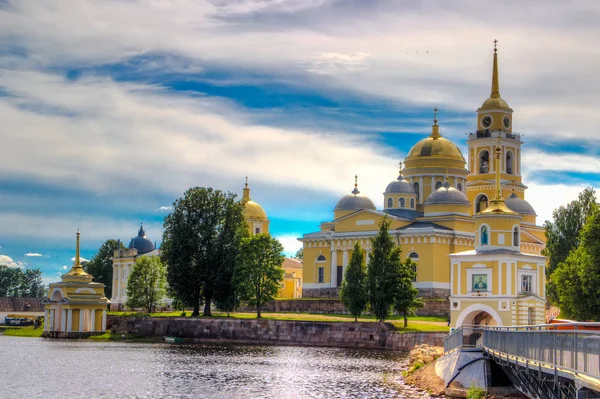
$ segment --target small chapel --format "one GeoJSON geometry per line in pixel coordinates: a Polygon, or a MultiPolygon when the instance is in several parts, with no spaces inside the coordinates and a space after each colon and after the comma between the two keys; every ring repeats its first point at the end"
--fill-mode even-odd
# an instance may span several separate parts
{"type": "Polygon", "coordinates": [[[522,135],[513,130],[513,110],[500,95],[498,53],[495,41],[493,53],[491,91],[489,96],[476,111],[476,129],[468,134],[466,158],[457,145],[442,135],[435,108],[431,134],[414,145],[408,153],[395,180],[391,181],[383,191],[383,209],[378,209],[370,198],[360,192],[356,175],[353,190],[338,201],[333,210],[333,220],[320,223],[320,230],[303,235],[299,240],[303,243],[303,297],[338,297],[352,248],[357,241],[363,247],[368,265],[372,242],[384,217],[390,224],[389,231],[404,255],[415,262],[416,277],[413,283],[422,298],[447,301],[451,325],[457,327],[463,324],[519,325],[543,322],[545,310],[545,258],[542,254],[546,241],[544,228],[536,224],[536,212],[525,199],[527,187],[522,181],[522,135]]]}
{"type": "Polygon", "coordinates": [[[104,294],[105,285],[92,281],[94,277],[84,271],[80,261],[80,231],[76,235],[76,256],[71,270],[62,276],[62,281],[49,284],[48,296],[42,302],[45,308],[44,327],[43,336],[55,338],[76,338],[89,335],[101,334],[106,331],[107,308],[110,302],[104,294]]]}

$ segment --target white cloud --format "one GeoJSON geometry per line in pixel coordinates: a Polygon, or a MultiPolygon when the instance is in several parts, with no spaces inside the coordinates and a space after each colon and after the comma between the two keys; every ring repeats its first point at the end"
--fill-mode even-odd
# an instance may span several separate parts
{"type": "MultiPolygon", "coordinates": [[[[80,256],[80,262],[89,262],[89,260],[80,256]]],[[[72,256],[71,261],[75,261],[75,257],[73,257],[72,256]]]]}
{"type": "Polygon", "coordinates": [[[302,248],[302,243],[296,239],[299,238],[303,235],[298,233],[296,234],[287,234],[274,237],[282,244],[284,248],[284,252],[286,256],[291,257],[295,255],[298,250],[302,248]]]}
{"type": "Polygon", "coordinates": [[[62,270],[66,270],[69,268],[65,265],[63,265],[62,268],[62,270]]]}
{"type": "Polygon", "coordinates": [[[0,255],[0,265],[2,265],[15,268],[21,268],[25,266],[25,263],[20,261],[15,261],[10,257],[6,255],[0,255]]]}
{"type": "Polygon", "coordinates": [[[174,208],[171,206],[162,206],[158,208],[157,207],[156,211],[163,211],[165,212],[170,211],[174,208]]]}
{"type": "Polygon", "coordinates": [[[40,257],[45,256],[39,253],[34,253],[30,252],[25,254],[24,255],[24,256],[29,257],[40,257]]]}
{"type": "Polygon", "coordinates": [[[328,75],[337,75],[341,73],[365,71],[369,67],[365,62],[369,55],[368,53],[358,52],[351,54],[332,53],[330,52],[319,54],[314,56],[312,61],[306,66],[306,70],[315,74],[328,75]]]}

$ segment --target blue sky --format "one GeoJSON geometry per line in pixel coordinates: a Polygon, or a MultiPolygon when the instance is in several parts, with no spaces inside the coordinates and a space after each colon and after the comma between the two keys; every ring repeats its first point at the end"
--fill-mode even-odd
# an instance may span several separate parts
{"type": "Polygon", "coordinates": [[[600,51],[591,38],[600,37],[600,5],[587,1],[508,2],[436,1],[234,0],[126,1],[18,1],[0,0],[0,117],[3,123],[0,144],[0,262],[16,267],[41,267],[46,281],[53,281],[70,266],[76,229],[81,229],[83,256],[90,258],[104,240],[115,237],[128,242],[143,221],[149,238],[161,242],[162,222],[172,202],[190,186],[211,186],[241,194],[245,176],[249,176],[253,199],[262,204],[271,219],[271,230],[291,254],[300,246],[294,238],[317,229],[320,222],[331,218],[336,200],[352,189],[354,173],[359,175],[359,188],[381,207],[383,189],[397,174],[397,166],[411,147],[430,132],[433,106],[438,106],[442,134],[466,149],[465,133],[475,129],[475,111],[489,95],[493,39],[499,40],[501,94],[514,109],[514,128],[524,135],[523,164],[527,197],[539,214],[538,223],[550,218],[553,209],[575,198],[585,185],[600,186],[597,125],[600,120],[600,81],[597,70],[600,51]]]}

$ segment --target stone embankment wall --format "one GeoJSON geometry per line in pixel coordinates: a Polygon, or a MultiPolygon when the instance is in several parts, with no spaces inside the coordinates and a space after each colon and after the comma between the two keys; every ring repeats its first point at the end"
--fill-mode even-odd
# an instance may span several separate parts
{"type": "Polygon", "coordinates": [[[393,331],[384,323],[371,322],[363,323],[338,323],[268,320],[252,320],[217,318],[165,318],[108,316],[112,333],[129,334],[144,337],[172,336],[199,340],[278,345],[295,345],[382,349],[404,351],[410,351],[415,345],[424,344],[442,346],[445,333],[410,332],[404,333],[393,331]]]}
{"type": "MultiPolygon", "coordinates": [[[[339,299],[300,299],[298,300],[277,300],[266,303],[262,310],[265,312],[283,312],[306,313],[331,314],[347,314],[348,312],[339,299]]],[[[448,317],[450,308],[448,299],[437,299],[433,300],[423,299],[424,307],[415,311],[418,316],[437,316],[448,317]]],[[[245,311],[254,311],[255,309],[248,307],[243,307],[238,310],[245,311]]]]}

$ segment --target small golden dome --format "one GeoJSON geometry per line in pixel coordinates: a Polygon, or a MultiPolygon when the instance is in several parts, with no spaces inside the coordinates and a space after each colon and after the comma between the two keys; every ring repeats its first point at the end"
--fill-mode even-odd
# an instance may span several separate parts
{"type": "Polygon", "coordinates": [[[433,137],[431,136],[421,140],[410,150],[406,159],[408,161],[413,158],[424,157],[431,157],[429,156],[448,158],[464,162],[466,162],[459,148],[451,141],[443,137],[433,137]]]}
{"type": "Polygon", "coordinates": [[[245,202],[244,216],[248,219],[267,219],[267,215],[262,206],[257,203],[250,200],[245,202]]]}
{"type": "Polygon", "coordinates": [[[243,190],[243,196],[242,200],[244,204],[244,217],[247,219],[254,219],[265,220],[267,219],[267,215],[263,208],[259,204],[255,202],[250,199],[250,190],[248,186],[248,179],[246,176],[246,181],[245,186],[243,190]]]}
{"type": "Polygon", "coordinates": [[[497,109],[499,109],[512,110],[507,103],[507,102],[500,97],[490,97],[484,102],[480,108],[480,110],[497,109]]]}

